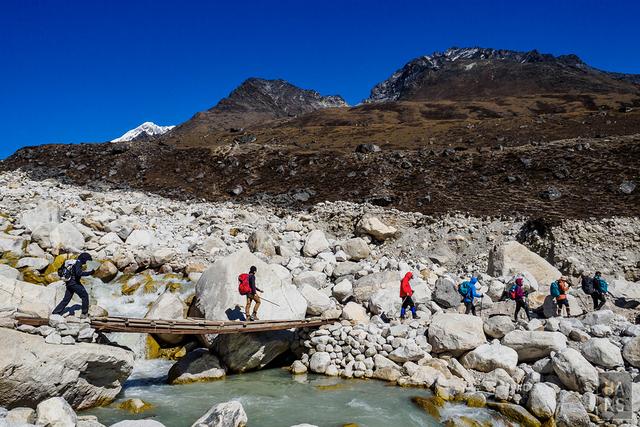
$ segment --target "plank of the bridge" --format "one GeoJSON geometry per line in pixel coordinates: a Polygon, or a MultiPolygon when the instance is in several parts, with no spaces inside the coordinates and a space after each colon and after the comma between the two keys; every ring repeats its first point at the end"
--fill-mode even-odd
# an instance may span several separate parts
{"type": "MultiPolygon", "coordinates": [[[[191,318],[187,319],[150,319],[109,316],[105,317],[91,318],[91,324],[95,329],[105,332],[159,333],[182,334],[223,334],[256,332],[281,330],[295,328],[320,326],[333,321],[320,318],[314,318],[294,320],[266,320],[249,322],[243,321],[215,321],[191,318]]],[[[48,318],[26,317],[20,317],[16,319],[21,323],[37,326],[48,324],[48,318]]]]}

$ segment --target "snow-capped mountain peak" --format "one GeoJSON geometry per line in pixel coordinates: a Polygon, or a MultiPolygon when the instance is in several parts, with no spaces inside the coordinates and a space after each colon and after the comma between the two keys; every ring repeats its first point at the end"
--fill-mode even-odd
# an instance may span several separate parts
{"type": "Polygon", "coordinates": [[[112,140],[111,142],[123,142],[132,141],[141,138],[149,136],[156,136],[161,135],[169,131],[176,126],[159,126],[152,122],[145,122],[139,126],[135,128],[130,130],[120,137],[112,140]]]}

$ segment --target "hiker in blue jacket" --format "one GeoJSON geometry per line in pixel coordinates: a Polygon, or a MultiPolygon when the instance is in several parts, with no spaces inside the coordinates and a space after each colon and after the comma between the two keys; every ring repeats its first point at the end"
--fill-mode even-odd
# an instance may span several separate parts
{"type": "Polygon", "coordinates": [[[472,277],[468,283],[467,290],[464,295],[463,300],[465,307],[465,314],[471,313],[475,316],[477,315],[475,310],[474,299],[477,298],[483,298],[482,294],[477,293],[476,284],[478,281],[477,277],[472,277]]]}

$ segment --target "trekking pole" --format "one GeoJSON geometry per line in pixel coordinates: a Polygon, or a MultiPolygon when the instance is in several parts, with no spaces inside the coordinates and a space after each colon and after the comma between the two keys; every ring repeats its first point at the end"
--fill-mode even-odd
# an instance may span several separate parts
{"type": "Polygon", "coordinates": [[[261,296],[260,299],[264,301],[272,304],[278,307],[280,307],[280,305],[261,296]]]}

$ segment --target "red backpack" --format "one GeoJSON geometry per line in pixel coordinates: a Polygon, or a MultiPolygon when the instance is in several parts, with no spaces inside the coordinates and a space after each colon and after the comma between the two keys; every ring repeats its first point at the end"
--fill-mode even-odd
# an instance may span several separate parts
{"type": "Polygon", "coordinates": [[[251,287],[249,281],[249,274],[245,273],[238,275],[239,287],[238,285],[238,290],[241,295],[246,295],[251,293],[251,287]]]}

